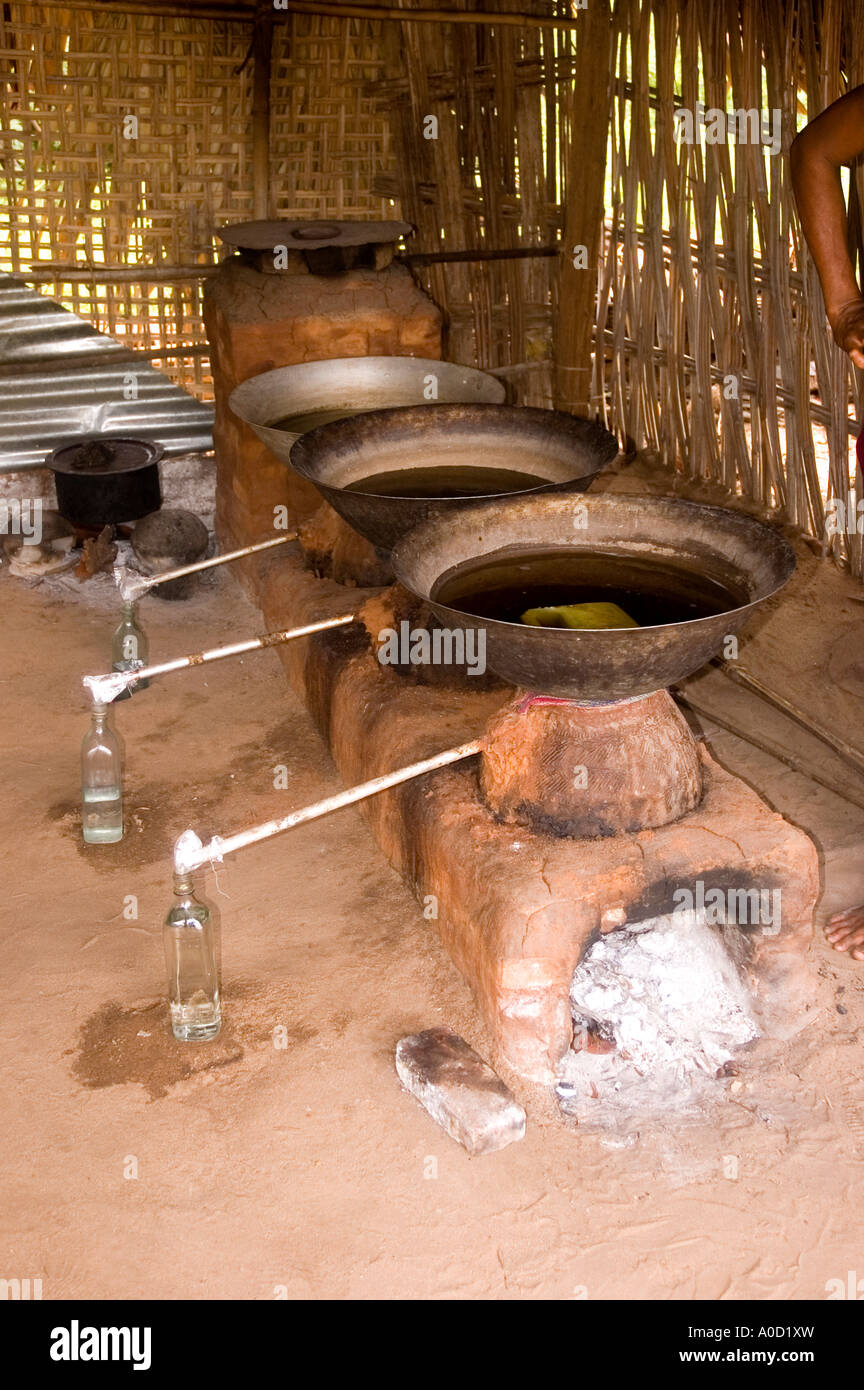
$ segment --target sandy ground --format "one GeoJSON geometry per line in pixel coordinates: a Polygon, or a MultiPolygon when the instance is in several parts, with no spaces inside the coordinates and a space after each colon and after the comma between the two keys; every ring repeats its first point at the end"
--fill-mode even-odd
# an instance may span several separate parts
{"type": "MultiPolygon", "coordinates": [[[[483,1050],[486,1043],[468,993],[408,890],[379,855],[358,812],[349,811],[234,857],[204,894],[219,910],[226,1027],[209,1048],[176,1045],[165,1024],[160,928],[169,900],[169,846],[182,828],[219,833],[257,822],[338,789],[336,774],[272,652],[165,679],[117,710],[127,749],[126,838],[117,846],[84,847],[79,832],[78,747],[87,722],[79,675],[105,668],[116,611],[109,590],[28,584],[0,572],[0,680],[5,797],[0,805],[0,842],[5,850],[0,1037],[5,1101],[0,1150],[3,1195],[0,1277],[43,1280],[43,1298],[132,1298],[824,1298],[827,1280],[862,1276],[861,1185],[864,1174],[864,1089],[861,1078],[864,970],[816,942],[814,966],[822,976],[819,1012],[797,1039],[759,1046],[702,1122],[679,1129],[651,1123],[631,1142],[565,1125],[545,1096],[508,1076],[530,1113],[527,1138],[498,1154],[470,1160],[400,1087],[392,1065],[395,1042],[406,1032],[446,1022],[483,1050]],[[273,787],[279,765],[289,769],[288,790],[273,787]]],[[[780,654],[813,708],[864,746],[864,687],[842,666],[850,691],[841,701],[826,692],[822,671],[864,634],[864,613],[849,582],[806,566],[792,601],[754,637],[753,653],[780,654]]],[[[828,907],[864,898],[864,812],[719,732],[710,739],[716,754],[816,838],[823,856],[828,907]]],[[[152,656],[168,656],[260,630],[259,616],[223,570],[187,604],[143,601],[152,656]]],[[[831,756],[711,675],[701,689],[826,769],[831,756]]],[[[836,768],[837,782],[864,800],[864,780],[836,768]]]]}

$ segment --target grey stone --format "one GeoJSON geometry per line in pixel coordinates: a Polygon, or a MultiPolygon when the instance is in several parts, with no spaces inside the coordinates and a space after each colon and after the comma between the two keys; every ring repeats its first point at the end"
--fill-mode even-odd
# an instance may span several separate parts
{"type": "MultiPolygon", "coordinates": [[[[164,508],[138,521],[132,536],[132,547],[143,573],[151,575],[165,572],[204,558],[209,544],[209,533],[204,523],[193,513],[181,508],[164,508]]],[[[180,599],[188,597],[194,592],[199,575],[194,574],[157,586],[151,591],[155,596],[166,599],[180,599]]]]}
{"type": "Polygon", "coordinates": [[[525,1136],[526,1114],[509,1089],[486,1062],[458,1035],[444,1028],[435,1028],[401,1038],[396,1049],[396,1069],[402,1083],[420,1102],[436,1122],[472,1155],[493,1152],[525,1136]]]}

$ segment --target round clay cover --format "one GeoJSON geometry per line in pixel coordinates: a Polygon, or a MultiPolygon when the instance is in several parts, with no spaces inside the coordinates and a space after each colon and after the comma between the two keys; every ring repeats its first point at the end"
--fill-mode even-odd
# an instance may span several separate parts
{"type": "Polygon", "coordinates": [[[137,523],[132,534],[132,549],[144,568],[150,565],[166,568],[171,561],[175,567],[194,562],[203,556],[209,541],[208,529],[198,516],[185,509],[164,508],[159,511],[152,513],[137,523]]]}
{"type": "Polygon", "coordinates": [[[272,251],[276,246],[300,250],[310,250],[333,246],[353,246],[394,242],[413,233],[413,225],[397,221],[350,221],[331,219],[310,219],[300,220],[276,219],[227,224],[217,229],[217,234],[224,243],[238,249],[258,251],[272,251]]]}

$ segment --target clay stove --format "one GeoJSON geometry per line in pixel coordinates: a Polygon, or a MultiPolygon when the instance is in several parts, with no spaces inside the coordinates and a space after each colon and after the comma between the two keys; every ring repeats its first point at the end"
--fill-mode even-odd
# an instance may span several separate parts
{"type": "MultiPolygon", "coordinates": [[[[350,589],[308,571],[301,553],[263,561],[259,587],[267,620],[311,621],[344,612],[347,594],[361,621],[343,631],[323,634],[279,652],[328,742],[345,784],[351,786],[484,734],[487,746],[481,760],[449,768],[364,802],[364,813],[386,855],[414,886],[453,961],[470,983],[501,1060],[525,1077],[552,1085],[570,1052],[574,1031],[569,995],[575,969],[602,934],[670,912],[680,890],[780,891],[784,910],[777,929],[742,929],[740,964],[764,1033],[783,1034],[797,1027],[809,1003],[811,979],[806,956],[818,887],[817,854],[806,836],[771,810],[747,785],[721,768],[694,738],[664,686],[699,666],[784,577],[788,556],[781,540],[741,515],[656,500],[547,494],[475,505],[429,521],[397,546],[391,559],[403,583],[388,590],[350,589]],[[727,561],[751,564],[751,603],[693,630],[663,634],[558,632],[541,634],[544,653],[561,642],[595,683],[583,694],[555,659],[542,682],[556,694],[538,699],[508,662],[525,658],[518,644],[488,642],[489,661],[498,680],[477,684],[459,672],[420,673],[379,664],[376,637],[386,627],[443,620],[429,596],[442,567],[436,545],[450,558],[460,537],[524,533],[526,508],[571,518],[576,501],[633,533],[655,506],[680,545],[682,520],[698,518],[692,540],[727,561]],[[625,657],[635,638],[653,649],[625,657]],[[603,663],[597,649],[613,644],[603,663]]],[[[307,461],[314,435],[304,437],[307,461]]]]}
{"type": "MultiPolygon", "coordinates": [[[[363,803],[363,811],[386,857],[412,884],[434,929],[459,970],[469,982],[500,1060],[522,1076],[549,1085],[555,1082],[575,1036],[569,994],[574,973],[590,944],[604,932],[670,911],[680,887],[780,888],[784,914],[779,934],[752,933],[746,967],[748,983],[758,1002],[764,1032],[781,1034],[795,1027],[808,1002],[811,980],[806,956],[818,886],[817,853],[807,837],[768,807],[751,788],[716,763],[702,743],[693,746],[665,692],[633,701],[628,718],[662,707],[667,731],[673,717],[680,756],[697,755],[700,799],[691,811],[660,826],[577,839],[565,833],[566,821],[539,824],[522,802],[507,804],[508,744],[516,731],[521,751],[540,733],[540,744],[560,743],[562,706],[529,705],[505,688],[475,689],[468,682],[420,682],[376,661],[373,635],[404,611],[404,594],[371,592],[360,615],[369,627],[318,637],[280,652],[292,683],[308,704],[347,786],[359,783],[481,734],[491,735],[484,758],[454,767],[363,803]],[[486,798],[501,796],[497,815],[486,798]]],[[[335,614],[344,607],[346,590],[329,580],[316,579],[297,556],[266,565],[262,586],[267,617],[288,607],[297,620],[335,614]]],[[[575,705],[565,710],[569,731],[598,714],[575,705]]],[[[539,797],[544,818],[549,807],[543,788],[539,797]]]]}
{"type": "Polygon", "coordinates": [[[535,915],[528,920],[517,953],[497,971],[499,1034],[510,1062],[528,1075],[556,1072],[571,1014],[563,986],[601,934],[671,917],[685,926],[681,906],[722,931],[748,989],[759,1033],[783,1033],[796,1027],[811,998],[812,978],[804,959],[818,884],[815,849],[804,836],[769,810],[745,785],[720,769],[696,740],[666,687],[698,669],[791,574],[795,560],[781,536],[744,515],[656,497],[534,494],[469,508],[455,518],[431,520],[397,545],[392,558],[397,577],[441,622],[484,629],[489,666],[509,683],[523,688],[488,721],[477,796],[499,827],[515,828],[518,852],[528,845],[543,857],[540,871],[553,902],[540,910],[542,955],[534,955],[535,915]],[[459,591],[459,574],[493,576],[502,557],[518,569],[520,556],[577,552],[613,555],[624,570],[649,559],[659,567],[673,558],[697,587],[720,580],[741,597],[736,607],[658,626],[580,631],[532,628],[482,615],[482,591],[462,609],[444,594],[459,591]],[[765,898],[783,908],[763,914],[765,898]],[[570,903],[560,901],[569,880],[570,903]]]}
{"type": "MultiPolygon", "coordinates": [[[[340,584],[320,558],[328,538],[317,533],[315,556],[289,545],[256,561],[255,588],[269,627],[311,623],[355,611],[359,622],[278,649],[292,682],[307,702],[347,785],[354,785],[485,734],[484,755],[372,798],[362,806],[383,851],[434,910],[430,919],[455,964],[470,983],[500,1058],[523,1077],[555,1083],[573,1042],[570,990],[576,968],[603,934],[670,912],[680,889],[780,890],[784,909],[778,931],[742,931],[741,967],[766,1033],[791,1030],[807,1006],[811,982],[806,957],[818,884],[816,851],[805,835],[774,813],[748,786],[722,769],[693,737],[666,688],[712,656],[778,582],[782,543],[761,527],[762,550],[752,552],[751,601],[689,629],[684,663],[675,633],[575,633],[545,633],[544,657],[513,663],[535,636],[488,629],[489,679],[477,683],[459,672],[427,673],[383,665],[377,659],[377,634],[406,615],[417,625],[455,621],[435,606],[434,583],[446,566],[431,557],[443,536],[450,556],[460,520],[450,514],[435,537],[416,532],[392,556],[401,584],[384,590],[347,565],[340,584]],[[563,642],[582,670],[582,684],[557,679],[546,659],[563,642]]],[[[227,263],[207,285],[207,319],[215,361],[220,535],[238,545],[270,531],[274,505],[289,500],[288,473],[250,429],[230,414],[226,397],[241,380],[285,363],[361,354],[440,354],[440,314],[401,266],[364,266],[321,277],[305,261],[276,276],[242,256],[227,263]]],[[[506,530],[505,545],[522,535],[524,499],[486,503],[488,525],[506,530]]],[[[624,530],[640,523],[627,508],[659,500],[588,497],[588,509],[613,508],[624,530]]],[[[736,513],[723,558],[735,562],[749,521],[736,513]]],[[[668,502],[663,527],[671,545],[690,504],[668,502]]],[[[352,519],[367,541],[381,543],[372,511],[352,519]]],[[[376,424],[368,415],[347,423],[355,441],[376,424]]],[[[339,427],[327,425],[302,439],[305,457],[316,436],[339,427]]],[[[320,496],[306,468],[307,508],[320,496]]],[[[643,538],[647,552],[659,544],[656,532],[643,538]]],[[[593,471],[610,456],[603,441],[593,471]]],[[[710,524],[698,544],[711,544],[710,524]]]]}

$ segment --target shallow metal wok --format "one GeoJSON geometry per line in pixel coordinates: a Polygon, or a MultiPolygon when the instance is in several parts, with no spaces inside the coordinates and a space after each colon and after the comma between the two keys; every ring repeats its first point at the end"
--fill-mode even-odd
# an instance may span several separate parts
{"type": "Polygon", "coordinates": [[[288,464],[291,447],[301,435],[272,427],[277,421],[318,411],[338,412],[347,417],[358,413],[385,408],[423,404],[432,389],[437,390],[437,400],[445,402],[503,402],[506,388],[497,378],[476,369],[431,359],[391,356],[328,359],[275,369],[248,379],[231,393],[228,404],[235,415],[253,428],[260,438],[282,462],[288,464]]]}
{"type": "Polygon", "coordinates": [[[777,531],[741,513],[685,501],[649,496],[603,495],[575,498],[545,493],[469,505],[458,514],[434,518],[411,533],[393,550],[392,563],[399,582],[429,604],[445,627],[485,630],[487,666],[503,680],[531,691],[588,702],[624,699],[662,689],[695,672],[720,650],[726,636],[737,633],[754,611],[788,581],[795,567],[794,551],[777,531]],[[714,616],[651,627],[599,630],[571,630],[535,627],[473,616],[434,601],[434,587],[470,562],[557,547],[682,564],[748,597],[748,602],[714,616]],[[575,507],[584,508],[586,525],[573,526],[575,507]]]}
{"type": "Polygon", "coordinates": [[[374,544],[389,551],[411,528],[431,517],[451,518],[478,499],[389,497],[346,490],[348,485],[380,472],[451,465],[485,466],[537,475],[537,488],[498,496],[532,497],[538,489],[561,488],[580,493],[619,450],[616,438],[599,423],[552,410],[485,404],[439,404],[409,408],[380,410],[324,425],[303,435],[290,452],[291,467],[314,484],[328,503],[355,529],[374,544]]]}

